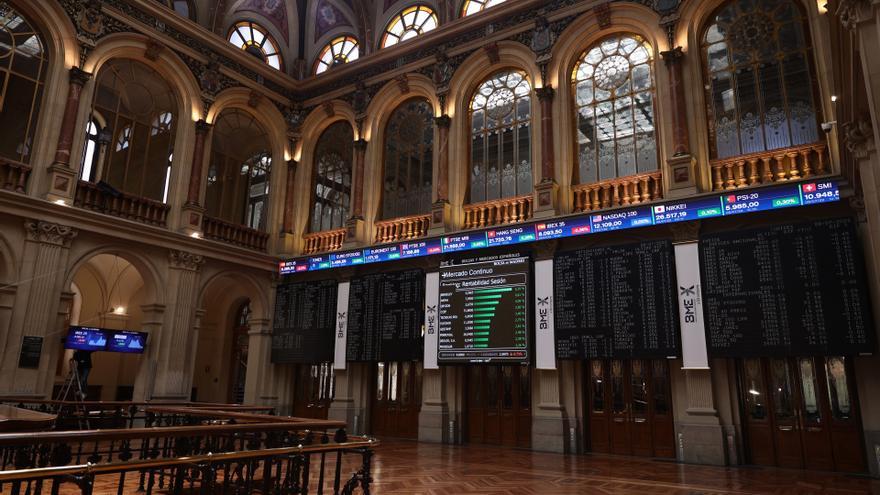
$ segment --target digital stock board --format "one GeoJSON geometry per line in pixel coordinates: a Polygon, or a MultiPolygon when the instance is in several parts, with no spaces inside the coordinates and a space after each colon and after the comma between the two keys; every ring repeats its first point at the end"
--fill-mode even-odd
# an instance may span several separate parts
{"type": "Polygon", "coordinates": [[[338,285],[334,279],[321,281],[285,284],[279,284],[276,290],[275,315],[273,321],[271,352],[271,362],[278,364],[299,363],[314,364],[333,360],[337,296],[338,285]]]}
{"type": "Polygon", "coordinates": [[[868,300],[866,273],[853,220],[844,218],[706,235],[700,240],[700,253],[706,321],[707,342],[710,355],[724,357],[799,356],[818,355],[849,355],[874,352],[874,332],[868,300]]]}
{"type": "Polygon", "coordinates": [[[438,362],[442,364],[463,363],[528,363],[530,359],[528,321],[529,316],[528,305],[531,261],[528,257],[513,257],[481,262],[443,267],[440,272],[438,342],[438,362]]]}
{"type": "Polygon", "coordinates": [[[833,202],[841,200],[838,183],[834,180],[796,182],[753,189],[716,193],[690,198],[616,209],[543,221],[399,243],[299,258],[281,262],[279,268],[280,274],[285,275],[443,254],[514,245],[536,241],[556,239],[659,225],[833,202]]]}

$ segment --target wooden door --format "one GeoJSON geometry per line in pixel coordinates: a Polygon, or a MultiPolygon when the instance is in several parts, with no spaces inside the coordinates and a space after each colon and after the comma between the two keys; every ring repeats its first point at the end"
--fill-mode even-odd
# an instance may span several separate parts
{"type": "Polygon", "coordinates": [[[744,359],[741,364],[741,393],[748,438],[749,458],[755,464],[814,470],[833,470],[859,472],[865,471],[865,460],[861,440],[861,424],[855,400],[851,366],[847,357],[799,357],[787,358],[744,359]]]}
{"type": "Polygon", "coordinates": [[[303,364],[297,365],[294,387],[294,396],[293,415],[297,417],[317,419],[327,419],[330,404],[333,398],[335,390],[335,377],[332,367],[332,363],[322,363],[313,365],[303,364]]]}
{"type": "Polygon", "coordinates": [[[384,362],[376,364],[371,416],[372,430],[372,435],[415,439],[418,435],[418,419],[421,402],[421,376],[422,364],[415,362],[384,362]]]}
{"type": "Polygon", "coordinates": [[[473,366],[468,368],[467,401],[467,438],[472,442],[528,448],[531,444],[531,389],[530,370],[529,366],[509,365],[501,366],[473,366]]]}
{"type": "Polygon", "coordinates": [[[595,452],[654,457],[675,457],[674,426],[668,363],[664,360],[595,360],[587,362],[587,401],[586,408],[589,412],[589,426],[588,439],[591,451],[595,452]]]}

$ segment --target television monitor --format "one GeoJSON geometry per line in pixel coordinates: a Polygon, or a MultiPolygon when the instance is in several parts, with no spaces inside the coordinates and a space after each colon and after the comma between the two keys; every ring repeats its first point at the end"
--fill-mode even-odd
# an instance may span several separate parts
{"type": "Polygon", "coordinates": [[[103,330],[99,328],[78,326],[71,326],[66,337],[64,347],[68,349],[91,351],[102,351],[106,349],[107,345],[107,337],[103,330]]]}
{"type": "Polygon", "coordinates": [[[107,340],[107,346],[106,350],[111,352],[132,353],[144,353],[148,333],[141,332],[122,330],[104,330],[107,340]]]}

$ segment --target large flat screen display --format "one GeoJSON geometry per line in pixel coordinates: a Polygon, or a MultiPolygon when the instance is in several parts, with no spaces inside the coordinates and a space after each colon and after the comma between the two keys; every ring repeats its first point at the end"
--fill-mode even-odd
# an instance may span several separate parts
{"type": "Polygon", "coordinates": [[[125,330],[104,329],[95,327],[71,326],[65,339],[65,349],[92,351],[101,351],[127,353],[143,353],[145,349],[148,335],[146,332],[141,332],[125,330]]]}
{"type": "Polygon", "coordinates": [[[438,346],[438,362],[442,364],[465,363],[528,363],[530,359],[528,303],[529,299],[530,261],[528,257],[515,257],[491,261],[451,266],[440,270],[438,346]]]}
{"type": "Polygon", "coordinates": [[[277,286],[271,350],[271,362],[278,364],[314,364],[333,361],[337,312],[336,311],[338,282],[334,280],[287,284],[277,286]]]}

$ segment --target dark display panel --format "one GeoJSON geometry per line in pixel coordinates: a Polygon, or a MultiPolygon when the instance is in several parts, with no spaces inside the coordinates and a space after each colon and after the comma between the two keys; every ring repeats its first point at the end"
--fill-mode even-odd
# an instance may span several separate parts
{"type": "Polygon", "coordinates": [[[107,337],[100,328],[75,326],[71,326],[65,339],[64,349],[92,351],[105,351],[107,344],[107,337]]]}
{"type": "Polygon", "coordinates": [[[556,356],[561,359],[616,358],[665,358],[679,355],[678,319],[675,285],[674,255],[671,243],[667,241],[654,241],[631,245],[583,249],[556,255],[554,262],[554,288],[556,356]]]}
{"type": "Polygon", "coordinates": [[[807,223],[784,225],[764,229],[713,234],[701,238],[700,253],[708,349],[711,356],[732,357],[831,355],[847,355],[874,352],[874,331],[869,307],[864,266],[853,221],[849,219],[833,219],[807,223]]]}
{"type": "Polygon", "coordinates": [[[142,332],[119,330],[105,330],[107,337],[107,351],[113,352],[130,353],[138,354],[144,352],[148,333],[142,332]]]}
{"type": "Polygon", "coordinates": [[[526,363],[530,361],[529,343],[528,308],[531,261],[526,256],[492,261],[459,265],[443,268],[440,272],[438,345],[438,363],[508,362],[526,363]]]}
{"type": "Polygon", "coordinates": [[[423,270],[408,270],[398,272],[375,274],[355,278],[351,282],[348,311],[347,342],[347,360],[364,362],[421,360],[423,356],[423,335],[425,276],[423,270]]]}
{"type": "Polygon", "coordinates": [[[149,333],[125,330],[105,329],[93,327],[71,326],[65,339],[64,348],[69,349],[91,351],[102,351],[126,353],[144,353],[149,333]]]}
{"type": "Polygon", "coordinates": [[[273,326],[271,357],[272,363],[311,363],[332,362],[334,357],[335,328],[338,283],[333,280],[279,285],[276,291],[275,312],[273,326]]]}

